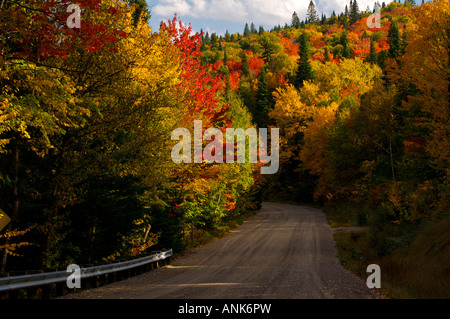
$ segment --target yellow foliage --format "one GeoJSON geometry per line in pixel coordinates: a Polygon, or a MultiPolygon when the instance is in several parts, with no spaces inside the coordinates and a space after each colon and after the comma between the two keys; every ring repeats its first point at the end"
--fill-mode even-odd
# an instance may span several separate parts
{"type": "Polygon", "coordinates": [[[327,187],[328,183],[327,164],[327,157],[325,153],[328,141],[328,129],[334,123],[338,109],[338,104],[334,102],[329,106],[316,108],[313,117],[313,121],[310,122],[304,133],[304,144],[300,152],[300,158],[305,165],[305,168],[310,170],[311,172],[319,177],[318,185],[314,194],[316,198],[328,193],[327,187]]]}
{"type": "Polygon", "coordinates": [[[16,252],[17,249],[21,247],[32,245],[32,243],[26,242],[11,243],[10,240],[12,238],[22,236],[31,230],[31,228],[29,228],[25,230],[20,230],[6,231],[5,233],[1,234],[0,233],[0,238],[7,238],[7,240],[6,244],[0,245],[0,251],[6,250],[7,253],[12,256],[20,257],[21,255],[17,253],[16,252]]]}
{"type": "Polygon", "coordinates": [[[293,156],[295,156],[295,151],[300,147],[296,144],[291,144],[291,141],[296,134],[303,131],[305,129],[307,120],[311,115],[311,107],[301,101],[300,95],[294,86],[289,84],[284,88],[278,88],[273,94],[275,101],[275,105],[273,110],[269,114],[270,117],[275,120],[277,126],[280,130],[280,162],[283,163],[293,156]]]}
{"type": "Polygon", "coordinates": [[[389,70],[388,76],[394,81],[404,82],[413,84],[421,93],[414,96],[409,96],[407,108],[417,104],[426,115],[422,118],[417,118],[417,124],[426,126],[431,132],[431,137],[427,145],[427,150],[437,168],[444,170],[450,175],[450,113],[448,92],[450,75],[449,60],[449,51],[450,41],[448,34],[450,23],[450,3],[446,0],[436,0],[425,3],[413,11],[413,28],[408,34],[408,44],[405,54],[400,59],[401,63],[397,65],[395,60],[389,61],[387,69],[389,70]]]}

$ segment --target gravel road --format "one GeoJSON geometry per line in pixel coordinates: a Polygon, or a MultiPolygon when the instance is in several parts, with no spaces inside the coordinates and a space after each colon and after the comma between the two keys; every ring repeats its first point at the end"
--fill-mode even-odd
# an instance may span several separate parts
{"type": "Polygon", "coordinates": [[[218,298],[241,299],[249,298],[254,299],[326,298],[353,299],[378,297],[368,289],[364,281],[345,270],[336,257],[337,253],[331,229],[327,224],[325,215],[321,210],[308,207],[269,203],[265,203],[259,213],[227,236],[177,258],[168,266],[122,281],[94,289],[67,295],[63,298],[95,299],[99,298],[118,299],[170,299],[174,298],[193,299],[209,299],[218,298]]]}

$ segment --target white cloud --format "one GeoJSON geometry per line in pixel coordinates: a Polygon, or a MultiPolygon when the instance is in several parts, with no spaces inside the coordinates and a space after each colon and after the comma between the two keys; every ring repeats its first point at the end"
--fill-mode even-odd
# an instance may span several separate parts
{"type": "Polygon", "coordinates": [[[158,1],[158,4],[152,7],[152,13],[162,16],[170,16],[174,14],[176,12],[179,14],[184,15],[188,15],[191,9],[191,6],[189,5],[189,1],[183,0],[165,0],[163,1],[158,1]]]}
{"type": "Polygon", "coordinates": [[[157,5],[152,7],[152,13],[162,16],[172,15],[176,13],[181,16],[186,17],[201,18],[219,20],[234,22],[241,22],[247,18],[247,11],[243,1],[239,0],[160,0],[157,5]]]}
{"type": "MultiPolygon", "coordinates": [[[[147,0],[151,7],[152,14],[160,17],[171,18],[175,12],[184,20],[195,19],[201,19],[218,22],[226,22],[243,24],[254,22],[257,27],[260,24],[268,26],[273,26],[278,24],[283,25],[286,23],[290,24],[294,10],[299,15],[300,20],[304,20],[306,16],[306,10],[309,4],[310,0],[207,0],[156,0],[157,4],[154,4],[147,0]]],[[[349,5],[350,0],[315,0],[318,14],[324,13],[329,17],[333,10],[338,14],[344,11],[345,5],[349,5]]],[[[357,0],[358,4],[361,11],[366,9],[368,4],[372,10],[376,0],[357,0]]],[[[387,3],[392,2],[384,0],[387,3]]]]}

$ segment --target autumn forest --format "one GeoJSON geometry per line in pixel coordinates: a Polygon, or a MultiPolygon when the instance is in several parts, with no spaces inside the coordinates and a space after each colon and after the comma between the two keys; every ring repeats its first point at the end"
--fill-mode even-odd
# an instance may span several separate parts
{"type": "Polygon", "coordinates": [[[151,11],[143,0],[77,0],[81,10],[81,28],[67,28],[67,7],[73,2],[64,0],[2,0],[0,10],[0,208],[11,220],[0,233],[0,272],[65,267],[70,263],[85,264],[125,258],[164,248],[173,248],[177,253],[223,234],[256,212],[264,200],[319,206],[327,213],[331,225],[362,226],[370,228],[367,235],[354,245],[364,245],[365,258],[377,261],[387,257],[393,274],[404,265],[404,259],[422,266],[428,257],[439,265],[433,277],[449,276],[450,146],[449,69],[450,6],[447,0],[393,2],[377,4],[372,8],[359,8],[356,0],[350,1],[344,12],[335,12],[329,17],[317,11],[312,1],[306,16],[292,15],[292,20],[268,30],[249,21],[240,33],[220,35],[206,32],[193,32],[188,20],[180,22],[175,12],[172,20],[161,23],[159,31],[150,29],[151,11]],[[181,126],[193,130],[194,120],[203,120],[203,128],[278,128],[280,133],[280,167],[276,175],[260,175],[262,163],[176,164],[171,160],[172,131],[181,126]],[[416,239],[434,227],[443,227],[442,236],[427,240],[442,244],[435,255],[420,255],[422,259],[405,259],[412,249],[420,250],[416,239]],[[379,27],[367,22],[379,11],[379,27]]]}

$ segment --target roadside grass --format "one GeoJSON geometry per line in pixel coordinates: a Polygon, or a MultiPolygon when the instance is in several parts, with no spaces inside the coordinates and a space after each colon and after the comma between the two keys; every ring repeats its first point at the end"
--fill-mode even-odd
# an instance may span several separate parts
{"type": "MultiPolygon", "coordinates": [[[[383,298],[406,299],[450,299],[450,216],[417,227],[395,225],[383,222],[379,224],[375,218],[367,218],[379,212],[367,210],[366,218],[369,230],[365,232],[343,231],[335,231],[334,236],[338,252],[338,257],[345,268],[354,273],[365,280],[369,274],[365,272],[369,264],[378,264],[381,269],[381,294],[383,298]]],[[[360,226],[360,216],[364,214],[355,210],[367,209],[364,205],[358,208],[354,203],[341,206],[324,208],[331,227],[341,227],[360,226]]]]}
{"type": "Polygon", "coordinates": [[[324,212],[326,213],[327,217],[329,223],[332,228],[337,227],[345,227],[366,226],[368,222],[368,218],[367,215],[370,210],[369,204],[364,204],[354,203],[348,202],[350,203],[341,203],[337,205],[328,204],[323,207],[324,212]]]}

